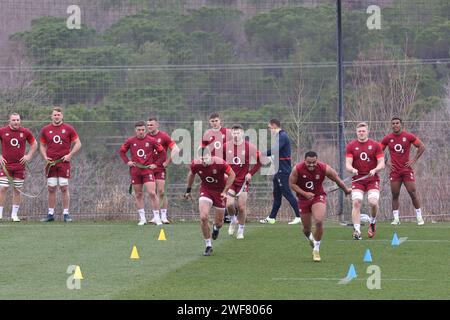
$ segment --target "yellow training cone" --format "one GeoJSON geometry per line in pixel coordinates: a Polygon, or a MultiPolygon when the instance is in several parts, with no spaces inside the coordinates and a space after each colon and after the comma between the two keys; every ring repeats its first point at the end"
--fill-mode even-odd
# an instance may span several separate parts
{"type": "Polygon", "coordinates": [[[134,244],[130,258],[131,259],[139,259],[139,255],[136,247],[134,244]]]}
{"type": "Polygon", "coordinates": [[[74,278],[74,279],[79,280],[83,280],[83,278],[80,267],[77,265],[75,269],[74,278]]]}
{"type": "Polygon", "coordinates": [[[161,229],[158,239],[158,240],[162,240],[165,241],[166,239],[166,238],[165,234],[164,229],[161,229]]]}

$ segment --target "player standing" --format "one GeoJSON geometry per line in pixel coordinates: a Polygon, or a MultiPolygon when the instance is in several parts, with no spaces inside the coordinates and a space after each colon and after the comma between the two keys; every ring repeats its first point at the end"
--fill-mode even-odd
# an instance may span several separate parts
{"type": "Polygon", "coordinates": [[[425,151],[425,145],[416,136],[409,132],[403,131],[403,121],[398,117],[393,117],[391,120],[392,132],[383,138],[381,145],[383,151],[388,146],[391,161],[390,170],[390,179],[392,198],[392,207],[394,219],[392,223],[394,225],[400,224],[399,215],[399,199],[402,182],[410,196],[416,212],[417,225],[425,225],[422,216],[420,201],[416,191],[416,187],[413,166],[425,151]],[[409,160],[411,144],[418,149],[413,159],[409,160]]]}
{"type": "Polygon", "coordinates": [[[72,157],[81,149],[81,142],[75,129],[70,125],[63,122],[63,113],[61,107],[53,107],[51,117],[52,122],[42,128],[40,136],[40,152],[47,165],[48,172],[47,176],[48,196],[48,216],[40,221],[45,222],[49,222],[54,221],[54,212],[56,204],[56,199],[57,185],[60,189],[63,209],[64,222],[68,222],[73,221],[69,213],[70,197],[68,185],[69,183],[72,157]]]}
{"type": "Polygon", "coordinates": [[[32,158],[37,149],[37,143],[33,135],[30,130],[21,126],[21,118],[19,114],[14,112],[10,114],[8,125],[0,129],[0,136],[2,151],[0,158],[1,169],[0,174],[0,219],[2,219],[5,200],[7,191],[9,186],[13,186],[13,193],[11,219],[15,222],[19,222],[18,213],[21,200],[21,195],[18,190],[23,186],[25,175],[25,166],[32,158]],[[28,153],[25,154],[27,141],[30,146],[28,153]]]}
{"type": "Polygon", "coordinates": [[[136,205],[140,219],[138,225],[144,225],[147,223],[144,206],[145,206],[143,192],[144,187],[149,195],[151,204],[153,210],[154,220],[157,225],[163,225],[159,217],[159,201],[156,192],[155,178],[150,166],[152,163],[152,157],[155,151],[160,152],[164,151],[164,148],[156,142],[156,140],[147,135],[144,121],[140,121],[135,124],[135,136],[128,138],[120,148],[119,152],[122,159],[130,168],[131,183],[134,189],[136,205]],[[131,155],[131,161],[126,155],[129,150],[131,155]]]}
{"type": "Polygon", "coordinates": [[[166,182],[166,169],[172,159],[172,154],[178,153],[179,150],[176,144],[166,132],[159,130],[159,124],[156,117],[150,117],[147,121],[148,135],[156,140],[157,143],[163,146],[164,150],[163,152],[154,151],[152,168],[156,183],[156,189],[161,207],[160,212],[160,218],[158,215],[149,222],[156,223],[156,221],[160,219],[163,224],[171,224],[167,217],[167,212],[168,204],[167,195],[165,194],[166,182]],[[168,154],[168,150],[172,151],[168,154]]]}

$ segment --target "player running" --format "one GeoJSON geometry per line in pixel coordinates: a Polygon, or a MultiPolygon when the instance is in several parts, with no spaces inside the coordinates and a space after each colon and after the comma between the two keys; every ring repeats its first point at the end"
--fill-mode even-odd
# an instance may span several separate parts
{"type": "Polygon", "coordinates": [[[237,224],[238,228],[236,239],[244,239],[244,231],[246,219],[246,205],[249,186],[252,176],[261,168],[260,153],[254,145],[244,140],[244,131],[241,124],[234,124],[231,129],[232,141],[227,142],[224,146],[226,157],[226,161],[231,167],[235,173],[236,177],[227,194],[227,210],[230,216],[230,223],[228,233],[231,237],[234,235],[237,224]],[[236,218],[236,203],[237,201],[238,215],[236,218]],[[250,164],[253,164],[252,168],[250,170],[250,164]]]}
{"type": "Polygon", "coordinates": [[[152,157],[155,151],[160,152],[164,151],[164,149],[157,141],[146,134],[145,121],[140,121],[135,124],[135,136],[128,138],[120,148],[119,152],[122,159],[130,168],[131,183],[134,189],[136,205],[140,219],[138,223],[139,227],[147,223],[144,206],[143,187],[149,195],[151,204],[153,210],[154,220],[157,225],[163,225],[159,217],[159,201],[156,192],[155,178],[153,172],[150,168],[152,157]],[[131,155],[131,161],[126,155],[129,150],[131,155]]]}
{"type": "MultiPolygon", "coordinates": [[[[214,148],[210,148],[211,154],[213,156],[215,156],[225,160],[224,148],[223,147],[226,142],[231,140],[231,130],[222,126],[220,117],[218,113],[215,112],[209,115],[209,121],[210,129],[206,130],[202,138],[200,147],[212,146],[214,148]]],[[[227,209],[225,209],[224,218],[224,222],[230,222],[230,218],[228,214],[227,209]]]]}
{"type": "Polygon", "coordinates": [[[14,112],[10,114],[8,125],[0,129],[0,137],[2,149],[0,156],[1,171],[0,172],[0,220],[2,219],[5,200],[7,191],[10,185],[13,186],[13,193],[11,218],[13,222],[20,222],[18,215],[21,199],[21,195],[19,190],[23,185],[25,177],[25,166],[32,158],[37,149],[37,143],[33,135],[30,130],[21,126],[21,118],[19,114],[14,112]],[[28,153],[26,154],[26,147],[27,141],[30,146],[28,153]]]}
{"type": "Polygon", "coordinates": [[[289,177],[289,184],[291,189],[298,194],[298,205],[303,226],[303,232],[313,249],[313,261],[321,262],[320,251],[320,246],[323,233],[323,222],[325,217],[326,207],[326,194],[323,188],[323,182],[326,177],[335,182],[347,195],[351,193],[351,189],[346,187],[344,183],[339,177],[335,170],[325,163],[319,162],[317,152],[310,151],[305,154],[305,159],[294,167],[289,177]],[[315,231],[313,235],[311,231],[312,223],[312,218],[314,218],[315,224],[315,231]]]}
{"type": "Polygon", "coordinates": [[[402,119],[398,117],[393,117],[391,121],[392,132],[383,138],[381,145],[383,151],[388,146],[391,161],[387,164],[390,168],[390,179],[392,198],[392,207],[394,219],[391,224],[396,225],[400,224],[399,215],[399,199],[402,182],[410,196],[416,212],[417,225],[425,225],[422,216],[420,201],[416,191],[416,187],[413,166],[425,151],[425,145],[414,134],[404,131],[402,119]],[[411,144],[418,149],[413,159],[409,159],[411,144]]]}
{"type": "Polygon", "coordinates": [[[380,189],[380,178],[378,173],[385,168],[384,154],[378,142],[368,138],[369,131],[367,123],[361,122],[356,127],[357,140],[350,141],[346,147],[346,169],[354,175],[352,179],[352,220],[354,228],[353,235],[353,240],[362,240],[360,227],[361,215],[361,207],[365,192],[366,193],[371,212],[370,222],[368,232],[368,237],[373,238],[376,233],[376,218],[379,207],[380,189]],[[368,177],[358,181],[354,181],[366,176],[368,177]]]}
{"type": "Polygon", "coordinates": [[[213,240],[218,239],[219,231],[223,224],[224,213],[225,209],[225,202],[229,188],[233,183],[235,178],[235,174],[231,167],[222,159],[211,156],[211,151],[207,148],[200,148],[200,155],[199,159],[193,160],[191,164],[187,179],[187,187],[184,199],[192,199],[191,194],[191,189],[195,179],[196,173],[201,179],[199,205],[200,219],[201,227],[206,247],[203,256],[210,256],[213,250],[211,237],[213,240]],[[212,235],[209,226],[209,214],[212,207],[216,208],[212,235]],[[225,174],[229,177],[225,181],[225,174]]]}

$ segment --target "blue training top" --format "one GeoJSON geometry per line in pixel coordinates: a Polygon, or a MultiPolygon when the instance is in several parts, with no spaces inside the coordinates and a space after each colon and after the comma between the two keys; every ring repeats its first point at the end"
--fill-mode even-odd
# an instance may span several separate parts
{"type": "Polygon", "coordinates": [[[264,152],[261,154],[268,156],[274,155],[275,166],[278,164],[278,169],[277,173],[287,174],[291,174],[291,153],[290,140],[287,134],[284,130],[280,130],[276,137],[276,142],[275,146],[271,149],[264,152]]]}

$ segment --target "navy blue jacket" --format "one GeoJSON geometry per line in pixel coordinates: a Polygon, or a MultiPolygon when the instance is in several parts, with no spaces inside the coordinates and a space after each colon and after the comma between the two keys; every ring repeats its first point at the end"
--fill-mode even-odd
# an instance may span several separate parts
{"type": "Polygon", "coordinates": [[[277,173],[286,174],[291,174],[291,153],[290,140],[287,134],[284,130],[280,130],[276,137],[276,142],[275,146],[271,149],[264,152],[263,151],[263,155],[269,156],[274,155],[274,160],[276,167],[278,163],[278,168],[277,173]]]}

